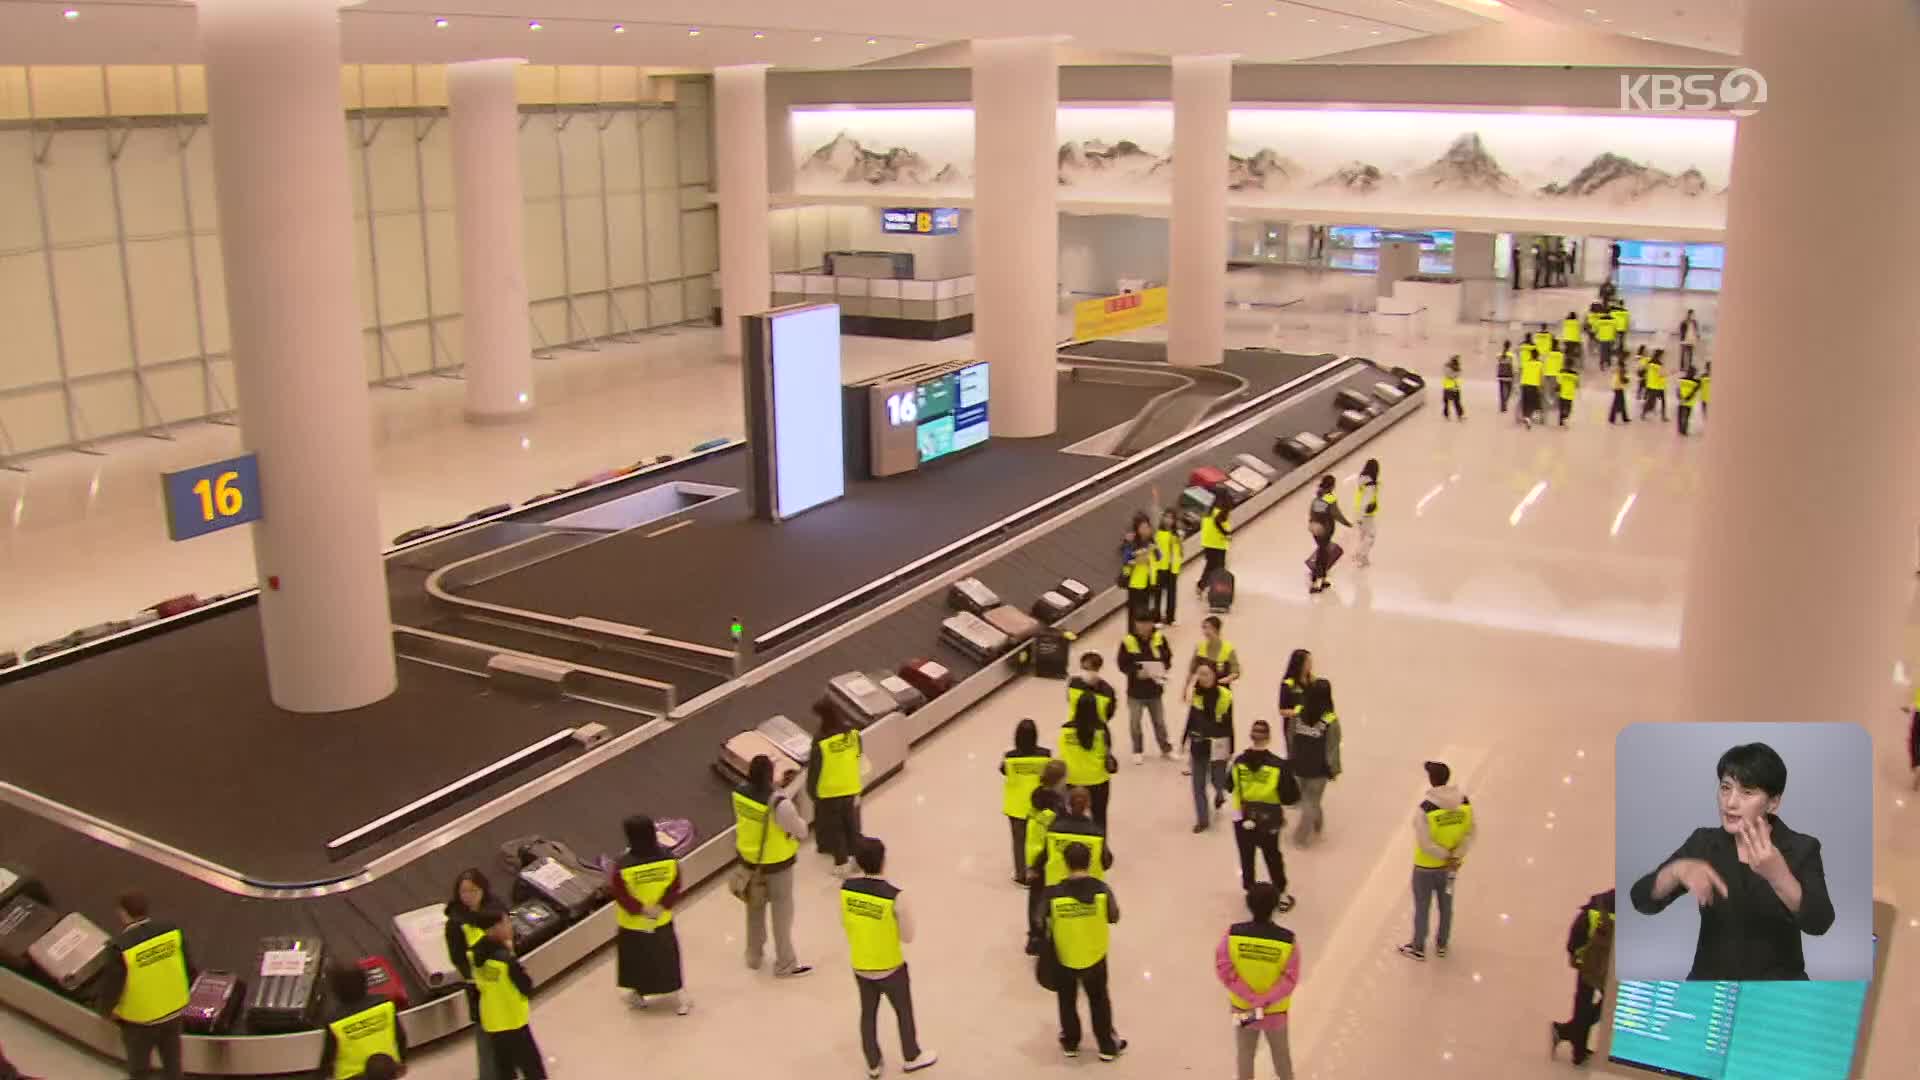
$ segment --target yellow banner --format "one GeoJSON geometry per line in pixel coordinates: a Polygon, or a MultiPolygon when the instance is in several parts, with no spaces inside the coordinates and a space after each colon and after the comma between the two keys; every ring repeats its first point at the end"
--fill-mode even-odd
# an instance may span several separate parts
{"type": "Polygon", "coordinates": [[[1167,319],[1167,288],[1155,287],[1141,291],[1079,302],[1074,309],[1074,336],[1077,341],[1107,337],[1164,323],[1167,319]]]}

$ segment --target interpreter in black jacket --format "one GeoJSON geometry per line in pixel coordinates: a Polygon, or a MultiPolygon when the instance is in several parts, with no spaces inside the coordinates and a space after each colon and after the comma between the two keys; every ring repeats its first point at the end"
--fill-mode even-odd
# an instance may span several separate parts
{"type": "Polygon", "coordinates": [[[1168,737],[1163,703],[1166,681],[1172,665],[1171,646],[1150,617],[1133,620],[1132,633],[1123,637],[1116,655],[1117,668],[1125,675],[1129,726],[1134,764],[1142,763],[1144,743],[1142,713],[1150,718],[1156,742],[1163,758],[1171,757],[1172,747],[1168,737]]]}
{"type": "Polygon", "coordinates": [[[1291,911],[1296,901],[1287,890],[1288,880],[1279,838],[1284,825],[1284,807],[1290,796],[1297,799],[1298,787],[1288,761],[1271,752],[1271,728],[1267,720],[1255,720],[1249,727],[1250,748],[1233,760],[1231,770],[1236,815],[1236,843],[1238,848],[1243,891],[1251,891],[1256,883],[1254,869],[1256,853],[1265,859],[1271,882],[1277,890],[1279,912],[1291,911]]]}
{"type": "MultiPolygon", "coordinates": [[[[335,1065],[342,1052],[339,1035],[332,1029],[335,1023],[375,1010],[389,999],[369,993],[366,973],[356,966],[338,966],[329,972],[329,984],[335,1004],[322,1025],[323,1049],[316,1075],[319,1080],[332,1080],[336,1072],[335,1065]]],[[[384,1036],[390,1037],[393,1045],[386,1050],[376,1047],[375,1053],[384,1053],[388,1049],[397,1051],[397,1056],[389,1054],[397,1064],[405,1059],[408,1047],[404,1025],[398,1023],[397,1010],[388,1017],[372,1016],[373,1021],[386,1029],[373,1035],[376,1044],[384,1036]]],[[[372,1057],[368,1054],[368,1062],[357,1071],[345,1074],[350,1078],[367,1077],[372,1057]]]]}
{"type": "Polygon", "coordinates": [[[1194,687],[1181,742],[1189,748],[1193,796],[1196,815],[1195,833],[1205,832],[1210,825],[1213,812],[1225,804],[1229,792],[1228,763],[1234,748],[1233,711],[1234,694],[1230,688],[1217,684],[1214,665],[1202,662],[1194,670],[1194,687]],[[1209,777],[1216,793],[1209,808],[1206,794],[1209,777]]]}
{"type": "Polygon", "coordinates": [[[487,927],[481,924],[481,912],[501,905],[492,893],[490,883],[484,872],[477,868],[467,868],[457,878],[453,894],[445,906],[445,941],[450,959],[465,983],[465,993],[476,1036],[478,1076],[488,1079],[495,1074],[492,1044],[479,1025],[479,996],[473,982],[470,949],[485,935],[487,927]]]}
{"type": "Polygon", "coordinates": [[[1615,920],[1615,890],[1609,889],[1590,898],[1576,914],[1569,928],[1566,949],[1570,965],[1577,972],[1571,1019],[1550,1024],[1550,1058],[1554,1055],[1560,1042],[1568,1042],[1573,1048],[1573,1064],[1583,1065],[1591,1054],[1588,1045],[1591,1030],[1602,1014],[1601,1001],[1610,967],[1615,920]]]}
{"type": "Polygon", "coordinates": [[[1729,748],[1717,764],[1719,826],[1696,829],[1673,855],[1632,885],[1633,908],[1645,915],[1658,915],[1685,893],[1698,903],[1699,929],[1689,980],[1807,980],[1801,934],[1826,934],[1836,919],[1827,888],[1818,839],[1792,830],[1777,816],[1787,778],[1787,767],[1776,751],[1762,742],[1729,748]]]}
{"type": "Polygon", "coordinates": [[[106,965],[95,989],[100,1007],[117,1021],[131,1074],[145,1076],[153,1054],[159,1054],[163,1075],[172,1080],[182,1077],[183,1021],[179,1011],[186,1006],[186,988],[195,976],[184,935],[176,925],[150,917],[148,898],[141,892],[129,892],[118,898],[117,913],[123,928],[110,942],[114,960],[106,965]],[[128,994],[130,978],[127,955],[144,944],[153,941],[158,948],[167,944],[157,939],[169,938],[179,957],[166,961],[173,974],[159,977],[173,985],[160,993],[173,993],[178,998],[151,1011],[170,1010],[158,1016],[131,1016],[128,1010],[141,1011],[128,994]]]}

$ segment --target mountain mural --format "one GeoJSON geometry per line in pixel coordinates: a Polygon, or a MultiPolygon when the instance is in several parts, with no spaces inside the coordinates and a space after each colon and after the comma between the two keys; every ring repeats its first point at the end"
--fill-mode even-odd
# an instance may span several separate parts
{"type": "Polygon", "coordinates": [[[895,146],[883,152],[870,150],[843,131],[831,141],[816,150],[800,165],[801,177],[845,184],[865,184],[870,186],[908,185],[919,186],[934,183],[952,183],[959,179],[958,170],[949,164],[936,168],[913,150],[895,146]]]}
{"type": "Polygon", "coordinates": [[[1394,183],[1394,178],[1373,165],[1357,161],[1353,161],[1341,166],[1317,183],[1315,187],[1323,189],[1333,188],[1360,195],[1367,195],[1394,183]]]}
{"type": "MultiPolygon", "coordinates": [[[[1660,196],[1677,196],[1693,198],[1709,193],[1709,185],[1698,168],[1690,167],[1676,175],[1611,152],[1605,152],[1596,157],[1565,183],[1550,183],[1538,189],[1541,195],[1553,198],[1597,199],[1617,203],[1628,203],[1660,196]]],[[[1716,195],[1724,196],[1727,189],[1721,188],[1716,195]]]]}
{"type": "Polygon", "coordinates": [[[1277,190],[1285,188],[1305,173],[1304,167],[1299,163],[1283,156],[1271,149],[1263,148],[1250,157],[1229,155],[1229,189],[1235,191],[1264,190],[1277,190]]]}
{"type": "Polygon", "coordinates": [[[1122,139],[1111,144],[1098,140],[1063,143],[1058,152],[1059,183],[1063,186],[1085,185],[1090,182],[1141,181],[1160,171],[1166,160],[1146,150],[1132,140],[1122,139]]]}
{"type": "Polygon", "coordinates": [[[1431,190],[1450,192],[1473,192],[1511,195],[1519,193],[1520,183],[1502,168],[1487,149],[1479,133],[1470,132],[1458,136],[1441,158],[1412,173],[1411,181],[1431,190]]]}

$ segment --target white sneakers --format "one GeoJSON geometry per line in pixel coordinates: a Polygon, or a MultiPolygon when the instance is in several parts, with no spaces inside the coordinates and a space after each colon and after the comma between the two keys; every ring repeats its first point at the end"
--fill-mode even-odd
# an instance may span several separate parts
{"type": "Polygon", "coordinates": [[[918,1071],[932,1066],[938,1062],[938,1053],[923,1048],[920,1054],[916,1057],[903,1063],[902,1070],[909,1073],[918,1071]]]}
{"type": "Polygon", "coordinates": [[[1132,763],[1137,766],[1143,764],[1144,759],[1142,753],[1137,752],[1132,755],[1132,763]]]}

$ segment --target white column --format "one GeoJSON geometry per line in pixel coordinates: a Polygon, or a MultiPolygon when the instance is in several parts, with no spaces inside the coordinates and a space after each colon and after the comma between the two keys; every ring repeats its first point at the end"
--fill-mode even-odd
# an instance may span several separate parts
{"type": "Polygon", "coordinates": [[[1920,371],[1916,371],[1910,323],[1920,279],[1911,258],[1892,257],[1863,274],[1837,271],[1858,258],[1859,221],[1873,221],[1875,247],[1890,252],[1920,251],[1920,203],[1911,184],[1920,170],[1920,64],[1920,12],[1910,0],[1857,0],[1844,4],[1755,3],[1747,5],[1743,60],[1767,79],[1768,101],[1740,122],[1732,166],[1725,281],[1711,352],[1714,390],[1688,575],[1682,639],[1683,719],[1885,723],[1891,667],[1899,656],[1913,570],[1915,417],[1920,414],[1920,371]]]}
{"type": "Polygon", "coordinates": [[[714,133],[719,205],[719,272],[723,313],[722,338],[726,356],[739,356],[742,346],[741,317],[767,310],[771,300],[770,276],[768,136],[764,65],[718,67],[714,72],[715,98],[714,133]]]}
{"type": "Polygon", "coordinates": [[[1228,56],[1175,56],[1171,62],[1174,130],[1168,307],[1169,360],[1178,366],[1215,366],[1223,363],[1226,290],[1228,154],[1228,123],[1231,100],[1232,59],[1228,56]]]}
{"type": "Polygon", "coordinates": [[[523,59],[487,59],[450,64],[447,77],[462,286],[462,344],[466,416],[479,420],[505,418],[532,410],[534,398],[532,349],[523,239],[523,206],[516,72],[523,59]]]}
{"type": "Polygon", "coordinates": [[[295,712],[326,712],[368,705],[395,690],[396,674],[372,460],[369,394],[354,267],[353,214],[340,88],[340,40],[336,6],[328,0],[270,3],[259,0],[201,0],[197,16],[205,74],[225,286],[243,443],[259,457],[264,519],[253,526],[262,631],[273,703],[295,712]]]}

